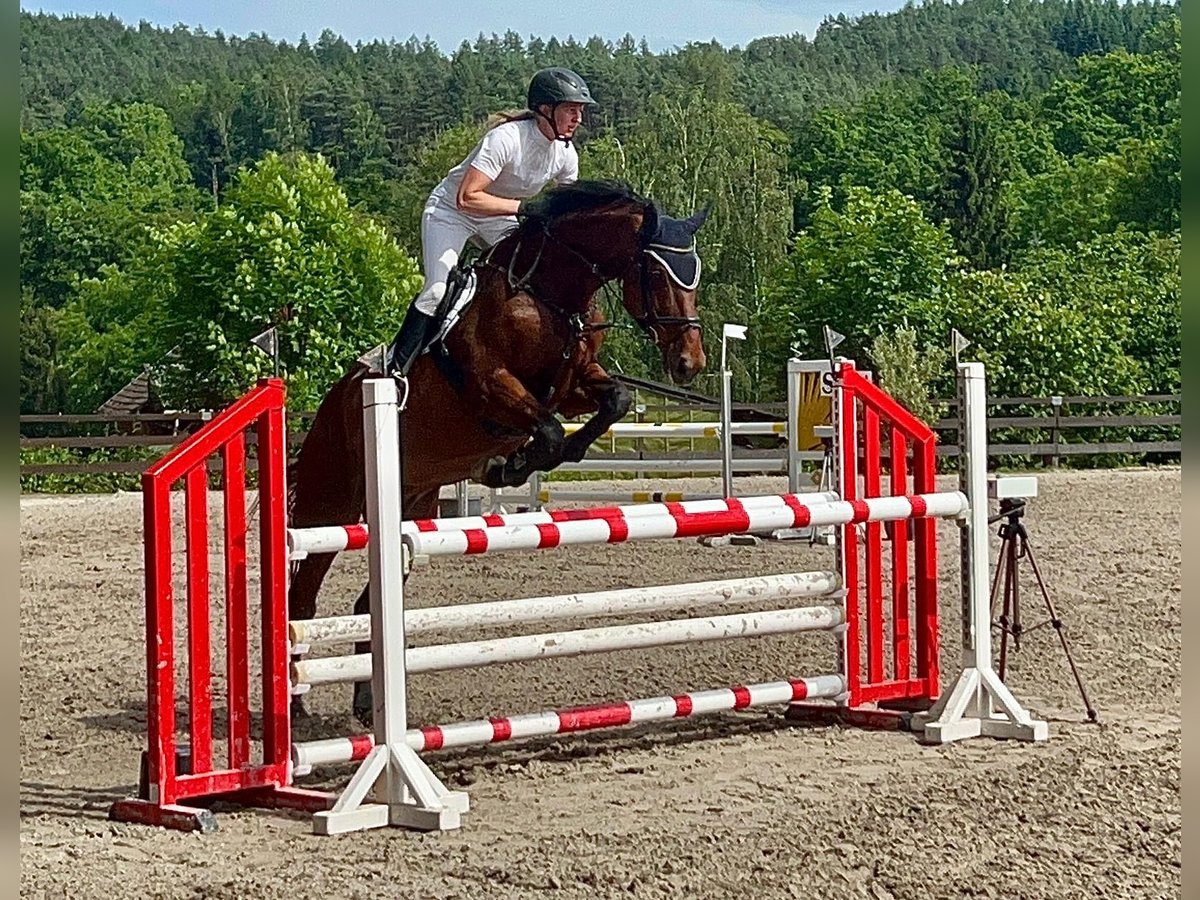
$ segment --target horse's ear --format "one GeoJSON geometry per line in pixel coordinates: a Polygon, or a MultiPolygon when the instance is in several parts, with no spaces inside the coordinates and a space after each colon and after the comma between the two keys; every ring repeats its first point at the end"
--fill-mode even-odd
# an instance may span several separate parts
{"type": "Polygon", "coordinates": [[[655,239],[658,233],[659,223],[659,215],[657,207],[653,202],[645,204],[643,211],[643,220],[640,231],[641,238],[643,244],[648,243],[655,239]]]}
{"type": "Polygon", "coordinates": [[[690,233],[695,234],[705,222],[711,213],[712,204],[710,201],[704,208],[699,211],[694,213],[685,222],[690,233]]]}

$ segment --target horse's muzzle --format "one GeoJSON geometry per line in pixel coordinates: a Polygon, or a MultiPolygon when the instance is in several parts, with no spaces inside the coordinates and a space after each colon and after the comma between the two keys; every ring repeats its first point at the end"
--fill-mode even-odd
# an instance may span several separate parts
{"type": "Polygon", "coordinates": [[[676,351],[672,348],[666,353],[665,368],[668,375],[673,383],[683,386],[690,384],[704,369],[706,365],[706,358],[701,341],[697,335],[696,341],[685,341],[683,347],[676,351]]]}

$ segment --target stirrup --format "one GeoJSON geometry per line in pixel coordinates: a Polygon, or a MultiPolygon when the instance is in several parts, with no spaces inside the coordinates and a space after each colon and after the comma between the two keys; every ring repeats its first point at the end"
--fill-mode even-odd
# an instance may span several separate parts
{"type": "Polygon", "coordinates": [[[388,374],[396,383],[398,388],[397,411],[401,413],[405,410],[410,394],[410,383],[407,375],[397,372],[393,372],[388,374]]]}

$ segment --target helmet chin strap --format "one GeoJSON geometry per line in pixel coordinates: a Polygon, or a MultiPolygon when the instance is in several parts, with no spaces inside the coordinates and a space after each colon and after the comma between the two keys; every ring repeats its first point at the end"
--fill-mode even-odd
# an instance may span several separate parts
{"type": "Polygon", "coordinates": [[[573,138],[559,134],[555,121],[556,110],[559,104],[556,103],[551,105],[551,114],[548,116],[539,109],[534,110],[535,115],[545,119],[555,137],[554,139],[560,141],[569,146],[573,138]]]}

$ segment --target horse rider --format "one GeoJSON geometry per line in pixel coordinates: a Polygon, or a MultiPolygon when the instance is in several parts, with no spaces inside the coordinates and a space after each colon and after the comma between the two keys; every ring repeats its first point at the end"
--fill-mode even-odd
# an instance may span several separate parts
{"type": "Polygon", "coordinates": [[[387,355],[386,372],[405,375],[436,332],[438,309],[446,293],[448,278],[468,240],[474,239],[491,247],[517,226],[522,201],[539,194],[548,183],[567,184],[578,180],[578,154],[571,141],[581,120],[584,108],[595,104],[585,80],[568,68],[552,67],[536,71],[527,90],[527,109],[513,114],[498,114],[489,119],[487,131],[466,158],[453,168],[431,192],[421,217],[421,233],[424,286],[412,303],[387,355]]]}

